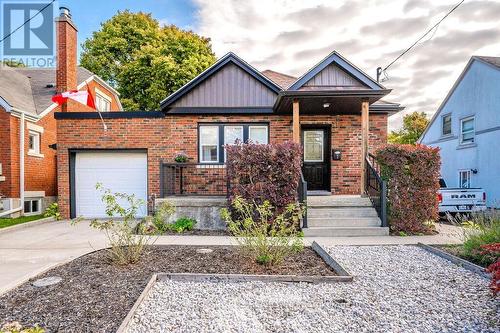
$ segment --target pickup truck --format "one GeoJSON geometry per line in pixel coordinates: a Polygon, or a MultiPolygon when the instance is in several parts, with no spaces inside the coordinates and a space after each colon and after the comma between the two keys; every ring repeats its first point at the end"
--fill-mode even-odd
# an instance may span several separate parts
{"type": "Polygon", "coordinates": [[[440,179],[440,188],[438,192],[439,210],[440,215],[443,215],[447,212],[454,214],[455,213],[470,213],[476,211],[481,211],[486,210],[486,192],[481,188],[448,188],[444,179],[440,179]]]}

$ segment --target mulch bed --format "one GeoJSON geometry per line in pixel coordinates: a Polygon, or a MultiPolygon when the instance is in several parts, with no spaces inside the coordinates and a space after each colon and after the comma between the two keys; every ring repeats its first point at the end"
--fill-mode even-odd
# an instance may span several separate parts
{"type": "Polygon", "coordinates": [[[122,267],[114,266],[107,262],[105,249],[78,258],[69,263],[53,269],[37,277],[59,276],[63,279],[59,284],[40,288],[32,286],[31,280],[6,294],[0,296],[0,325],[5,322],[17,321],[25,325],[38,324],[49,332],[114,332],[119,326],[153,274],[157,272],[198,273],[311,275],[337,275],[311,248],[306,248],[303,252],[290,257],[279,267],[267,269],[242,256],[236,247],[226,246],[202,246],[215,250],[211,253],[201,255],[195,251],[200,247],[190,246],[151,246],[138,264],[122,267]]]}

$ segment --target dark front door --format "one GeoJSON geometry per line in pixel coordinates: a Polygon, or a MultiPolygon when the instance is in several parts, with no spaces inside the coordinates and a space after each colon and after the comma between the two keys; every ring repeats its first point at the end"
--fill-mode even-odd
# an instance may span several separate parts
{"type": "Polygon", "coordinates": [[[303,174],[306,181],[308,190],[323,190],[330,191],[330,160],[329,153],[330,149],[329,128],[306,128],[302,130],[303,160],[303,174]]]}

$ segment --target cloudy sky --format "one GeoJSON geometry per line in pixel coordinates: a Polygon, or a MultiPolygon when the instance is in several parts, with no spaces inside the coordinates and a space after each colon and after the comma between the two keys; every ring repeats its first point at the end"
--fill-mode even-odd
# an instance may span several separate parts
{"type": "MultiPolygon", "coordinates": [[[[377,66],[384,67],[433,25],[460,0],[233,0],[148,0],[92,1],[92,7],[87,1],[71,0],[59,0],[60,4],[71,8],[82,41],[98,29],[100,22],[108,19],[118,11],[126,9],[149,12],[162,23],[175,24],[186,29],[190,29],[210,38],[217,56],[233,51],[259,69],[272,69],[293,75],[300,75],[335,49],[370,75],[375,76],[377,66]]],[[[422,111],[432,114],[436,110],[467,62],[471,55],[487,55],[500,56],[500,0],[466,0],[463,4],[434,31],[408,54],[390,68],[384,86],[394,90],[386,99],[406,105],[405,112],[422,111]]],[[[397,114],[390,119],[390,126],[397,127],[401,122],[402,114],[397,114]]]]}

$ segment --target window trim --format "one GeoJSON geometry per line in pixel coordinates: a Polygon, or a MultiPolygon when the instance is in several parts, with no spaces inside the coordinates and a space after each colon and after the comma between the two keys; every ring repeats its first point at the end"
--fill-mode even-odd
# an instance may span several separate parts
{"type": "Polygon", "coordinates": [[[28,149],[27,153],[29,156],[40,157],[44,157],[44,156],[41,152],[41,142],[42,138],[41,137],[41,133],[33,130],[28,130],[28,149]],[[33,135],[36,139],[34,142],[34,149],[30,148],[30,142],[29,144],[30,139],[33,135]]]}
{"type": "Polygon", "coordinates": [[[25,199],[23,205],[23,212],[25,216],[29,216],[41,214],[42,210],[41,204],[42,206],[42,202],[41,198],[36,199],[32,198],[28,198],[30,199],[25,199]],[[26,202],[30,202],[30,212],[26,212],[25,210],[25,206],[26,202]],[[38,210],[37,211],[33,211],[32,208],[33,202],[37,202],[38,206],[38,210]]]}
{"type": "MultiPolygon", "coordinates": [[[[267,142],[265,143],[260,143],[259,141],[258,144],[269,144],[269,125],[262,125],[264,124],[256,125],[250,125],[249,123],[248,128],[248,136],[247,141],[250,140],[250,132],[252,128],[265,128],[266,130],[267,142]]],[[[257,142],[253,142],[256,143],[258,143],[257,142]]]]}
{"type": "Polygon", "coordinates": [[[267,142],[270,143],[270,126],[269,122],[199,122],[198,125],[197,146],[198,144],[198,163],[203,164],[214,164],[225,165],[225,150],[223,146],[225,145],[224,139],[224,126],[243,126],[243,138],[244,142],[247,142],[249,137],[249,126],[263,126],[267,127],[267,142]],[[213,161],[203,161],[201,151],[201,143],[200,128],[204,126],[211,126],[218,127],[218,157],[217,162],[213,161]]]}
{"type": "Polygon", "coordinates": [[[96,97],[95,99],[96,105],[96,109],[101,112],[109,112],[111,111],[111,107],[112,99],[99,89],[95,88],[95,93],[96,97]],[[98,103],[98,98],[99,98],[107,102],[108,108],[108,110],[100,110],[98,107],[99,101],[98,103]]]}
{"type": "Polygon", "coordinates": [[[460,145],[470,145],[475,144],[475,117],[473,114],[472,116],[468,116],[460,119],[460,137],[459,139],[460,145]],[[463,142],[463,123],[468,120],[472,120],[473,124],[473,128],[472,131],[466,133],[466,134],[472,132],[473,134],[472,141],[463,142]]]}
{"type": "Polygon", "coordinates": [[[452,136],[453,135],[452,122],[452,114],[450,113],[446,113],[448,114],[443,114],[441,117],[441,136],[444,137],[452,136]],[[450,132],[448,133],[444,133],[444,121],[445,117],[449,117],[448,116],[450,117],[450,132]]]}
{"type": "Polygon", "coordinates": [[[459,169],[458,172],[458,188],[472,188],[472,173],[471,169],[459,169]],[[462,187],[462,173],[467,173],[468,175],[468,187],[462,187]]]}
{"type": "Polygon", "coordinates": [[[202,126],[198,126],[198,148],[199,154],[198,158],[200,163],[207,164],[218,164],[220,159],[220,148],[219,150],[220,144],[220,128],[217,126],[208,125],[204,125],[202,126]],[[215,145],[216,145],[217,151],[217,160],[215,161],[204,161],[203,159],[203,155],[202,150],[203,152],[203,146],[212,146],[212,144],[208,145],[209,144],[202,144],[201,141],[201,127],[212,127],[217,129],[216,134],[217,132],[217,137],[215,145]]]}

